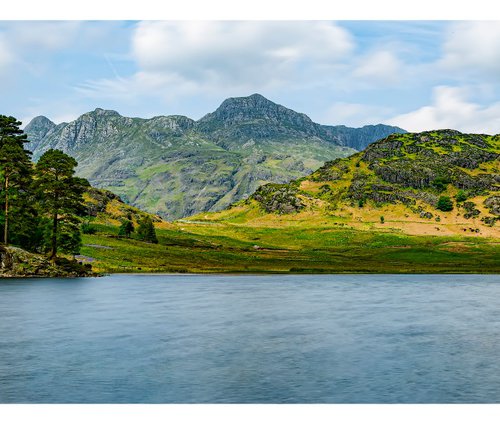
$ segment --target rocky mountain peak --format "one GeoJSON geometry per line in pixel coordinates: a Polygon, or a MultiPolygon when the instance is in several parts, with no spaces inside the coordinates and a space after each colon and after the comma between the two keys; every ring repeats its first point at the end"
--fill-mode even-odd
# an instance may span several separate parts
{"type": "Polygon", "coordinates": [[[198,121],[201,125],[217,121],[225,126],[243,123],[246,121],[264,121],[267,123],[291,125],[309,125],[313,123],[310,118],[304,114],[299,113],[271,101],[259,94],[256,93],[246,97],[239,97],[229,98],[223,101],[216,111],[208,114],[198,121]]]}
{"type": "Polygon", "coordinates": [[[152,118],[148,121],[148,125],[153,126],[157,126],[166,129],[174,130],[174,131],[178,130],[182,131],[190,129],[195,125],[195,121],[185,116],[181,115],[170,115],[168,116],[157,116],[152,118]]]}
{"type": "Polygon", "coordinates": [[[28,127],[32,129],[37,128],[49,128],[49,129],[55,126],[56,126],[56,124],[46,117],[42,115],[34,118],[27,124],[25,128],[29,128],[28,127]]]}
{"type": "Polygon", "coordinates": [[[95,110],[84,115],[82,116],[88,115],[102,117],[121,117],[121,115],[117,112],[113,110],[107,110],[100,108],[96,108],[95,110]]]}
{"type": "Polygon", "coordinates": [[[37,116],[30,121],[26,126],[24,130],[29,136],[30,143],[28,147],[30,150],[34,150],[38,144],[55,126],[57,125],[45,116],[37,116]]]}

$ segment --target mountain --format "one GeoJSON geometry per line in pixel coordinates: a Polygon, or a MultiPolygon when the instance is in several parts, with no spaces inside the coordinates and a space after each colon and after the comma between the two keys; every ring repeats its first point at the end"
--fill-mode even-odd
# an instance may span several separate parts
{"type": "Polygon", "coordinates": [[[299,113],[270,101],[261,95],[255,94],[248,97],[230,98],[225,100],[216,111],[205,116],[197,122],[197,129],[207,137],[228,148],[238,148],[243,143],[256,139],[265,145],[267,141],[311,138],[320,139],[336,145],[362,150],[369,144],[392,133],[406,132],[400,128],[383,125],[370,125],[359,128],[350,128],[342,125],[336,126],[326,126],[315,123],[305,114],[299,113]]]}
{"type": "Polygon", "coordinates": [[[500,237],[500,232],[494,225],[500,218],[500,135],[464,134],[451,129],[418,133],[393,134],[368,146],[364,151],[329,162],[308,176],[294,180],[286,184],[267,184],[259,187],[252,196],[219,213],[197,215],[192,219],[244,223],[256,225],[265,221],[269,226],[274,221],[287,219],[296,222],[315,222],[325,218],[337,220],[339,225],[347,225],[353,228],[369,230],[393,229],[404,233],[442,235],[470,233],[483,236],[500,237]]]}
{"type": "Polygon", "coordinates": [[[37,149],[38,145],[43,138],[57,125],[47,118],[43,116],[38,116],[31,120],[29,124],[24,129],[25,133],[28,134],[30,142],[27,147],[30,151],[34,151],[37,149]]]}
{"type": "Polygon", "coordinates": [[[35,161],[49,148],[60,149],[76,158],[79,164],[77,173],[90,181],[93,186],[108,189],[119,195],[125,202],[168,219],[184,217],[202,211],[218,211],[250,195],[261,185],[269,182],[284,183],[308,174],[328,160],[346,156],[354,152],[353,146],[361,147],[391,133],[405,131],[399,128],[382,125],[365,127],[358,129],[341,126],[325,126],[315,123],[305,115],[272,102],[260,95],[256,94],[247,97],[231,98],[224,101],[217,110],[196,121],[184,116],[160,116],[149,119],[123,117],[117,112],[98,108],[81,116],[74,121],[57,125],[44,117],[34,118],[25,128],[35,161]]]}

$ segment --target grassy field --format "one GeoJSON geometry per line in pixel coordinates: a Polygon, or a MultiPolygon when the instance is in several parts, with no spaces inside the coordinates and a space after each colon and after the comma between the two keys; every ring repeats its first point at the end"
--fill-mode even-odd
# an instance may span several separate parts
{"type": "Polygon", "coordinates": [[[263,226],[211,221],[190,221],[171,224],[161,223],[157,229],[159,244],[150,244],[134,239],[117,238],[118,227],[114,225],[96,225],[97,233],[93,235],[84,235],[84,245],[81,254],[93,258],[93,268],[97,271],[113,273],[122,272],[257,273],[261,272],[282,273],[500,273],[500,240],[496,238],[480,237],[473,235],[429,236],[407,235],[394,230],[373,229],[363,230],[348,227],[340,223],[331,221],[323,222],[320,227],[313,221],[310,225],[292,222],[263,226]]]}

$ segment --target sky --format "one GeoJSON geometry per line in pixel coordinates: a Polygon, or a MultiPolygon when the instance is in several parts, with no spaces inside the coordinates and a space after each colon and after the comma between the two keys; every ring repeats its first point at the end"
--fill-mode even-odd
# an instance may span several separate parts
{"type": "Polygon", "coordinates": [[[396,125],[410,131],[451,128],[466,132],[500,133],[500,21],[346,21],[264,21],[260,20],[220,21],[85,21],[0,21],[0,114],[13,115],[26,125],[34,116],[43,115],[57,123],[70,121],[98,107],[115,110],[125,116],[149,118],[154,116],[176,114],[198,119],[217,108],[224,99],[258,93],[277,103],[306,114],[315,121],[323,124],[357,126],[380,123],[396,125]]]}

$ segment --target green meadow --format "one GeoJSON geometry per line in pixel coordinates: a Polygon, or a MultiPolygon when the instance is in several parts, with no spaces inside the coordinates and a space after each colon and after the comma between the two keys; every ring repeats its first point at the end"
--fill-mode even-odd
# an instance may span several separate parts
{"type": "Polygon", "coordinates": [[[299,225],[268,227],[259,227],[217,222],[177,222],[167,228],[156,228],[159,244],[151,244],[134,239],[118,238],[118,226],[108,225],[96,225],[97,233],[83,236],[82,254],[93,259],[92,264],[96,271],[111,273],[185,272],[192,273],[418,273],[500,273],[500,244],[496,238],[469,236],[414,236],[387,231],[366,231],[334,225],[321,227],[299,225]]]}

